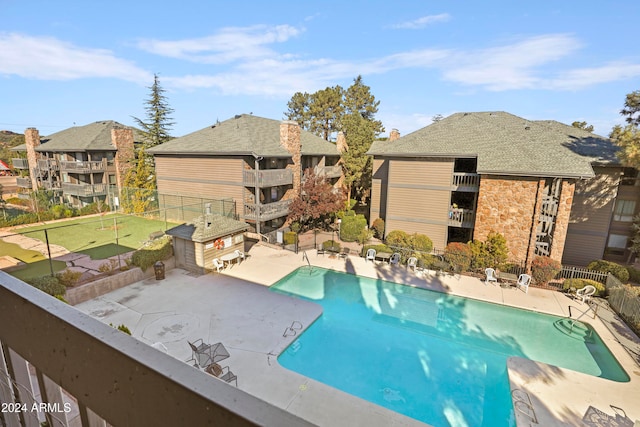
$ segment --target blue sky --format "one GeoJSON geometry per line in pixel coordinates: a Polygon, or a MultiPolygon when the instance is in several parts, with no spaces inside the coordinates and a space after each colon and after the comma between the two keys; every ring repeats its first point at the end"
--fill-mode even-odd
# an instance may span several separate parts
{"type": "Polygon", "coordinates": [[[134,126],[132,116],[144,118],[144,104],[156,72],[174,113],[173,135],[181,136],[244,112],[279,120],[283,118],[287,102],[296,91],[310,92],[336,85],[348,87],[359,74],[380,103],[378,116],[388,131],[395,127],[404,135],[428,125],[434,115],[468,111],[506,111],[532,120],[551,119],[569,124],[580,119],[594,125],[597,133],[607,136],[614,124],[623,123],[619,113],[627,93],[640,89],[640,51],[637,47],[637,22],[640,17],[640,1],[450,1],[231,1],[61,1],[0,0],[0,128],[22,133],[26,127],[37,127],[43,135],[100,120],[114,120],[134,126]]]}

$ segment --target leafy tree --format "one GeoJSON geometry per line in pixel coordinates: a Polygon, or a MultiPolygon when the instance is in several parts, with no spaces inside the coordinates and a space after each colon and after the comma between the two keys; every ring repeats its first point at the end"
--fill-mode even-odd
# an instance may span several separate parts
{"type": "Polygon", "coordinates": [[[297,222],[301,225],[301,230],[306,230],[322,226],[327,227],[330,223],[333,215],[343,207],[345,202],[345,194],[341,189],[335,188],[322,176],[317,175],[310,169],[305,170],[300,195],[293,201],[289,207],[289,211],[288,220],[297,222]]]}
{"type": "Polygon", "coordinates": [[[618,153],[619,157],[624,164],[633,167],[640,168],[640,91],[635,91],[626,95],[624,108],[619,112],[624,116],[627,123],[624,127],[620,125],[614,126],[610,136],[621,149],[618,153]]]}
{"type": "Polygon", "coordinates": [[[594,126],[593,125],[589,125],[586,121],[574,121],[572,124],[572,126],[577,128],[582,129],[588,132],[593,132],[594,128],[594,126]]]}
{"type": "Polygon", "coordinates": [[[151,162],[144,161],[147,155],[143,147],[141,147],[138,152],[137,164],[135,168],[130,168],[124,176],[125,188],[123,189],[122,206],[123,210],[128,213],[142,213],[147,212],[153,209],[156,203],[155,197],[155,179],[153,165],[151,162]]]}

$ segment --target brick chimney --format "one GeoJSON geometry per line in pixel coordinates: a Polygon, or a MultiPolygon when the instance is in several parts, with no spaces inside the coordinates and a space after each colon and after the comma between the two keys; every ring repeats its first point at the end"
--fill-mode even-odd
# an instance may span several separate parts
{"type": "Polygon", "coordinates": [[[125,175],[132,166],[131,160],[135,158],[134,145],[133,130],[130,128],[115,126],[111,129],[111,137],[112,143],[116,149],[115,159],[116,181],[118,189],[122,189],[123,187],[125,175]]]}
{"type": "Polygon", "coordinates": [[[390,131],[390,132],[388,140],[390,142],[394,141],[400,138],[400,132],[396,129],[395,128],[390,131]]]}
{"type": "Polygon", "coordinates": [[[27,155],[27,159],[29,167],[30,176],[32,184],[32,188],[34,191],[38,189],[37,179],[35,175],[34,171],[37,167],[38,154],[34,149],[40,145],[40,138],[39,131],[35,128],[30,127],[25,130],[25,142],[27,155]]]}
{"type": "Polygon", "coordinates": [[[293,165],[287,165],[287,168],[292,170],[293,176],[293,188],[285,193],[282,199],[292,199],[300,194],[300,190],[302,174],[301,147],[301,130],[297,122],[289,120],[281,122],[280,127],[280,145],[284,147],[292,156],[293,165]]]}
{"type": "Polygon", "coordinates": [[[341,130],[337,135],[336,143],[336,147],[339,153],[343,153],[343,152],[347,151],[348,147],[344,133],[341,130]]]}

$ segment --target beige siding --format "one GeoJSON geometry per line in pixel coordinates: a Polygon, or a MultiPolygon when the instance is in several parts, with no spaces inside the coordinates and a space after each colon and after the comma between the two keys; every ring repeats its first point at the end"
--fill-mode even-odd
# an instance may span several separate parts
{"type": "Polygon", "coordinates": [[[176,267],[183,268],[189,271],[197,272],[201,272],[201,268],[196,264],[195,259],[195,243],[187,240],[178,238],[174,238],[174,251],[176,255],[176,267]]]}
{"type": "Polygon", "coordinates": [[[386,233],[395,230],[402,230],[409,233],[418,233],[425,234],[431,238],[435,247],[443,249],[447,244],[448,216],[451,193],[451,182],[453,171],[453,159],[422,159],[418,160],[392,159],[389,163],[389,176],[386,205],[386,233]]]}
{"type": "Polygon", "coordinates": [[[373,160],[372,183],[370,206],[370,223],[372,224],[375,219],[380,218],[385,218],[386,214],[385,205],[386,207],[386,193],[388,178],[388,160],[377,158],[373,160]]]}
{"type": "Polygon", "coordinates": [[[577,181],[563,256],[563,264],[583,265],[592,260],[602,258],[607,241],[615,199],[617,194],[620,170],[616,168],[594,168],[597,177],[586,180],[577,181]]]}
{"type": "Polygon", "coordinates": [[[244,160],[240,158],[217,158],[205,157],[201,158],[173,156],[171,157],[156,157],[157,186],[160,193],[177,194],[209,198],[233,198],[240,207],[243,201],[243,176],[244,160]]]}

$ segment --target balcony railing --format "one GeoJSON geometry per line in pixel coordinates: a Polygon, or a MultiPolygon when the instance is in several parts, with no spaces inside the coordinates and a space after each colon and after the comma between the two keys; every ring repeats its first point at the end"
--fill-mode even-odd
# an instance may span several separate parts
{"type": "MultiPolygon", "coordinates": [[[[258,170],[258,187],[269,187],[281,185],[289,185],[293,183],[293,175],[291,169],[274,169],[270,170],[258,170]]],[[[244,170],[243,175],[243,186],[254,187],[256,186],[256,174],[255,170],[244,170]]]]}
{"type": "Polygon", "coordinates": [[[466,228],[474,228],[475,214],[474,210],[466,209],[456,208],[450,207],[449,214],[448,225],[451,226],[466,228]]]}
{"type": "Polygon", "coordinates": [[[318,166],[314,167],[314,172],[319,176],[324,176],[327,178],[336,178],[342,176],[342,166],[338,164],[337,165],[327,166],[322,167],[318,166]]]}
{"type": "Polygon", "coordinates": [[[62,191],[66,194],[78,196],[83,197],[88,197],[106,195],[107,193],[107,184],[82,184],[66,183],[62,183],[62,191]]]}
{"type": "Polygon", "coordinates": [[[244,203],[244,218],[246,219],[260,221],[266,221],[281,217],[288,215],[288,208],[292,201],[293,200],[283,200],[276,202],[256,205],[251,203],[244,203]]]}
{"type": "Polygon", "coordinates": [[[38,159],[37,164],[39,169],[50,171],[48,170],[55,171],[59,170],[59,165],[56,159],[38,159]]]}
{"type": "Polygon", "coordinates": [[[101,161],[60,161],[60,170],[70,173],[75,173],[84,174],[96,172],[103,172],[105,169],[105,163],[101,161]]]}
{"type": "Polygon", "coordinates": [[[0,374],[0,400],[4,408],[17,408],[1,412],[0,426],[39,426],[46,420],[50,426],[90,425],[139,426],[227,426],[240,427],[262,425],[290,427],[312,425],[298,417],[200,371],[187,364],[113,328],[5,273],[0,271],[0,374]],[[69,395],[77,400],[71,403],[69,395]]]}
{"type": "Polygon", "coordinates": [[[25,178],[19,177],[17,178],[16,179],[16,184],[18,187],[25,188],[32,188],[32,182],[31,178],[25,178]]]}
{"type": "Polygon", "coordinates": [[[11,158],[12,164],[15,169],[21,169],[28,170],[29,168],[28,160],[27,159],[17,158],[11,158]]]}
{"type": "Polygon", "coordinates": [[[472,192],[478,192],[479,188],[480,179],[480,175],[475,173],[458,173],[454,172],[453,174],[452,183],[453,191],[472,192]]]}

